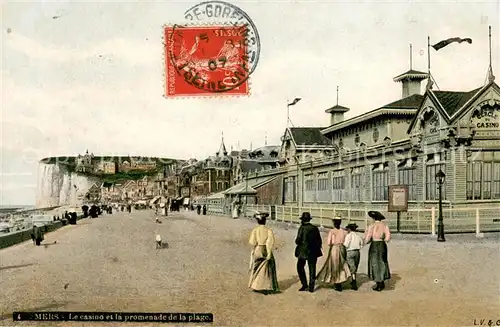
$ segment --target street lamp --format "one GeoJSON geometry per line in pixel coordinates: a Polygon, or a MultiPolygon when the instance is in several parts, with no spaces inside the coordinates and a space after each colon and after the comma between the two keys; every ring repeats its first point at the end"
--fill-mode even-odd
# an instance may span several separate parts
{"type": "Polygon", "coordinates": [[[442,170],[439,170],[436,175],[436,181],[438,185],[439,195],[439,210],[438,231],[438,237],[437,241],[440,242],[445,242],[444,229],[443,219],[442,206],[442,187],[445,181],[446,176],[442,170]]]}

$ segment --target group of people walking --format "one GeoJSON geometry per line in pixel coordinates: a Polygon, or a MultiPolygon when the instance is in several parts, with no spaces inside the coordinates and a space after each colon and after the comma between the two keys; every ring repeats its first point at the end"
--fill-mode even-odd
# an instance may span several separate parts
{"type": "MultiPolygon", "coordinates": [[[[360,260],[360,250],[366,244],[370,244],[368,255],[368,277],[377,283],[371,288],[376,291],[382,291],[385,287],[385,281],[391,277],[388,261],[388,255],[387,244],[390,240],[391,236],[388,226],[382,222],[385,218],[379,211],[369,211],[368,215],[373,219],[373,223],[367,228],[363,239],[356,232],[358,225],[352,223],[347,225],[343,230],[341,226],[342,219],[338,217],[333,218],[333,227],[330,231],[327,238],[328,252],[327,258],[317,275],[316,268],[318,258],[323,256],[321,235],[318,228],[310,223],[312,218],[309,212],[303,212],[300,218],[301,222],[296,239],[295,257],[297,258],[297,272],[302,285],[299,291],[305,291],[314,292],[316,281],[321,284],[333,286],[336,291],[343,291],[343,284],[351,278],[351,289],[358,290],[356,276],[360,260]],[[305,270],[306,262],[309,270],[309,283],[305,270]]],[[[250,265],[250,276],[249,287],[255,291],[265,294],[279,292],[275,261],[273,251],[275,239],[273,231],[265,226],[268,213],[258,213],[254,215],[259,225],[251,233],[249,242],[252,246],[250,265]]]]}
{"type": "Polygon", "coordinates": [[[203,215],[206,215],[207,213],[207,206],[205,205],[203,205],[203,207],[199,204],[197,204],[196,207],[196,211],[198,215],[200,215],[202,211],[203,215]]]}

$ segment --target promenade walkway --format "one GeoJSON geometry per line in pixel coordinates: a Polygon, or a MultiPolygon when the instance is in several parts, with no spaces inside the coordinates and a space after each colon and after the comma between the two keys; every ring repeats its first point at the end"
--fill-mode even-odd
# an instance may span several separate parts
{"type": "MultiPolygon", "coordinates": [[[[389,257],[393,278],[388,284],[388,290],[378,293],[371,290],[372,283],[363,275],[360,279],[362,285],[357,292],[346,289],[341,294],[331,289],[319,289],[314,293],[298,292],[299,284],[295,270],[294,239],[297,229],[279,225],[271,225],[275,231],[277,240],[276,259],[282,294],[265,296],[251,292],[247,287],[249,251],[248,236],[255,223],[248,219],[233,219],[217,216],[199,216],[192,212],[171,213],[168,217],[162,217],[163,224],[155,224],[153,211],[137,211],[130,214],[121,212],[78,223],[45,235],[45,244],[58,243],[37,247],[28,242],[0,250],[0,326],[13,325],[12,311],[116,311],[139,312],[213,312],[216,326],[272,326],[472,326],[479,323],[481,319],[492,320],[495,325],[500,318],[500,244],[497,236],[478,240],[472,235],[450,235],[447,243],[439,243],[427,236],[412,237],[403,239],[397,236],[389,246],[389,257]],[[158,230],[170,247],[156,251],[154,237],[158,230]]],[[[366,247],[362,252],[360,271],[366,273],[367,251],[366,247]]],[[[42,326],[61,326],[70,324],[49,322],[36,324],[42,326]]],[[[75,323],[70,326],[97,326],[97,323],[75,323]]],[[[119,323],[107,323],[103,326],[124,325],[119,323]]],[[[18,325],[35,325],[29,321],[18,325]]],[[[319,260],[318,266],[323,263],[324,257],[319,260]]],[[[139,326],[156,326],[146,323],[139,326]]]]}

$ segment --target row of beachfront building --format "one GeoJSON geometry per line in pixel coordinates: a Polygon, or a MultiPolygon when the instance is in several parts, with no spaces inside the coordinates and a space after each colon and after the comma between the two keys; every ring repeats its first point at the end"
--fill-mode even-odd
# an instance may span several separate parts
{"type": "Polygon", "coordinates": [[[402,98],[355,117],[344,120],[344,114],[350,110],[338,104],[326,110],[331,119],[327,127],[293,127],[285,129],[280,145],[266,145],[256,149],[227,151],[223,137],[218,151],[203,160],[178,160],[147,180],[112,186],[101,185],[100,197],[110,199],[157,197],[184,199],[184,203],[203,202],[228,205],[238,199],[248,203],[283,205],[301,207],[386,208],[389,200],[389,185],[403,185],[407,187],[409,209],[435,206],[439,196],[436,175],[440,170],[444,173],[443,198],[448,207],[473,206],[499,207],[500,201],[500,89],[491,73],[487,83],[472,90],[460,91],[443,91],[433,89],[430,82],[421,95],[422,82],[429,77],[427,73],[410,70],[394,78],[395,82],[402,82],[402,98]]]}
{"type": "Polygon", "coordinates": [[[201,161],[191,160],[184,162],[170,179],[174,180],[176,196],[198,201],[230,203],[237,199],[245,199],[244,203],[287,205],[301,207],[331,207],[338,206],[356,208],[369,206],[387,208],[390,185],[405,185],[408,190],[409,207],[421,208],[435,206],[439,196],[436,175],[440,170],[444,173],[443,198],[447,206],[481,206],[494,207],[500,205],[500,90],[491,74],[487,84],[468,91],[440,91],[428,86],[421,95],[421,83],[428,77],[427,73],[411,70],[394,78],[394,82],[402,82],[402,98],[356,117],[344,120],[344,115],[349,109],[339,105],[325,110],[330,116],[330,124],[326,127],[292,127],[286,129],[280,145],[268,146],[251,151],[227,151],[223,141],[216,155],[201,161]]]}

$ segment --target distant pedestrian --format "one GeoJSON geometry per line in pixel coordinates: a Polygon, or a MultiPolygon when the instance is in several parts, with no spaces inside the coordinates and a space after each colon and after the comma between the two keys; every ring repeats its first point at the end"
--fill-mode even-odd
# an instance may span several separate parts
{"type": "Polygon", "coordinates": [[[203,205],[203,215],[206,215],[207,213],[207,206],[205,205],[203,205]]]}
{"type": "Polygon", "coordinates": [[[351,289],[355,290],[359,289],[358,288],[356,280],[356,275],[358,268],[360,260],[360,250],[364,244],[363,240],[360,236],[355,233],[358,227],[356,223],[351,223],[346,226],[348,233],[345,239],[344,244],[346,248],[347,252],[347,261],[351,274],[352,278],[351,285],[351,289]]]}
{"type": "Polygon", "coordinates": [[[371,288],[376,291],[382,291],[385,287],[385,280],[389,280],[391,276],[388,261],[388,251],[386,242],[390,242],[391,236],[390,231],[387,225],[382,222],[385,218],[379,211],[369,211],[368,214],[375,222],[371,225],[370,225],[365,234],[365,244],[370,243],[368,258],[368,277],[377,283],[371,288]]]}
{"type": "Polygon", "coordinates": [[[92,218],[96,218],[98,217],[98,213],[97,208],[95,205],[92,205],[89,211],[90,217],[92,218]]]}
{"type": "Polygon", "coordinates": [[[200,215],[201,211],[201,205],[199,204],[197,204],[197,214],[200,215]]]}
{"type": "Polygon", "coordinates": [[[273,231],[269,228],[265,226],[268,213],[261,213],[257,212],[254,216],[257,220],[259,226],[253,229],[250,236],[249,242],[253,247],[251,252],[250,267],[250,278],[248,287],[256,291],[267,295],[271,292],[278,292],[279,290],[276,269],[276,263],[273,254],[273,250],[275,239],[273,231]]]}
{"type": "Polygon", "coordinates": [[[37,246],[40,246],[42,241],[44,240],[44,237],[43,232],[41,227],[37,226],[33,226],[33,229],[31,237],[34,242],[37,246]]]}
{"type": "Polygon", "coordinates": [[[162,247],[162,239],[160,234],[157,234],[155,239],[156,241],[156,249],[161,249],[162,247]]]}
{"type": "Polygon", "coordinates": [[[329,247],[329,250],[327,258],[322,268],[318,274],[317,279],[323,283],[334,284],[335,290],[342,291],[342,283],[348,280],[351,275],[346,259],[347,254],[344,243],[347,232],[341,229],[340,230],[341,221],[341,217],[334,217],[333,222],[334,228],[330,230],[328,237],[327,243],[329,247]]]}
{"type": "Polygon", "coordinates": [[[300,218],[302,222],[297,234],[295,242],[296,243],[295,256],[297,259],[297,270],[302,286],[298,291],[304,291],[309,290],[309,292],[314,292],[316,276],[316,268],[317,258],[322,256],[322,242],[320,233],[318,228],[310,223],[312,218],[309,212],[303,212],[300,218]],[[306,260],[307,261],[309,270],[309,283],[308,285],[305,269],[306,260]]]}

